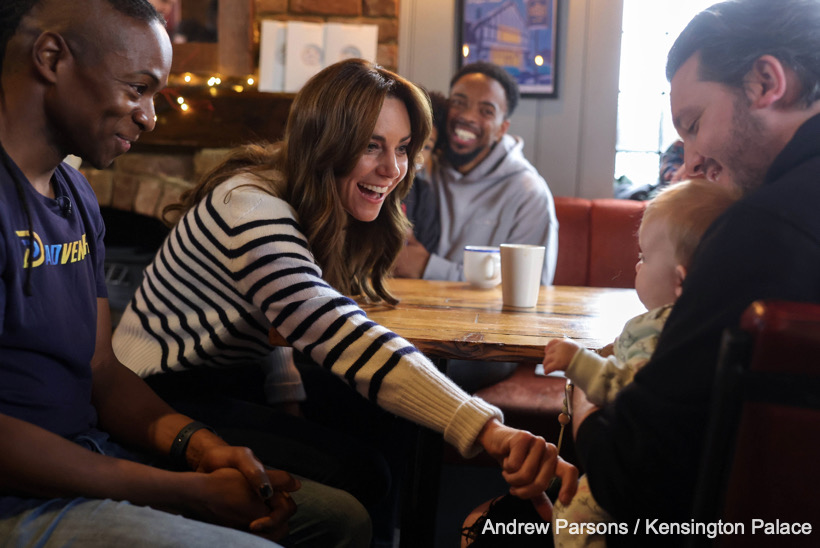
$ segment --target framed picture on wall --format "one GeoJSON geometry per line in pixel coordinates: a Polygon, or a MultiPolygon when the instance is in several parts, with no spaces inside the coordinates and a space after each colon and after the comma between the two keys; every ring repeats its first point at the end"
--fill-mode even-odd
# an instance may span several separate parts
{"type": "Polygon", "coordinates": [[[557,20],[558,0],[459,0],[457,18],[460,22],[459,67],[477,61],[487,61],[502,66],[515,77],[524,96],[557,97],[557,20]]]}

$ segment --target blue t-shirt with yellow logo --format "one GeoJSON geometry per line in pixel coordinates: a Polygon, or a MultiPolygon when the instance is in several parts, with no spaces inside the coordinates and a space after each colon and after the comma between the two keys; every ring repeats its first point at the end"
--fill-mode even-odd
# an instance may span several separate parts
{"type": "Polygon", "coordinates": [[[14,163],[6,156],[0,167],[0,413],[30,422],[65,437],[73,437],[96,426],[97,417],[91,402],[91,378],[90,361],[94,352],[96,334],[97,298],[107,296],[103,271],[104,249],[103,243],[104,227],[95,195],[83,175],[64,163],[59,166],[52,179],[57,199],[47,198],[36,192],[14,163]],[[15,185],[15,177],[22,188],[25,206],[15,185]],[[27,219],[26,206],[31,214],[31,228],[27,219]],[[28,275],[30,294],[25,294],[28,275]]]}

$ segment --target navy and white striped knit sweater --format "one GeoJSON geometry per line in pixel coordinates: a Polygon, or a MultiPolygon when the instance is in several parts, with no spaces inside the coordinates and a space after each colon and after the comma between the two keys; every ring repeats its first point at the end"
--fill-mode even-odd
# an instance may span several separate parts
{"type": "Polygon", "coordinates": [[[389,330],[369,320],[354,301],[338,293],[322,279],[290,205],[259,188],[257,179],[241,175],[224,182],[181,218],[146,271],[144,280],[123,316],[113,337],[116,357],[142,377],[161,372],[204,366],[225,368],[265,356],[272,350],[268,342],[268,330],[273,325],[293,346],[347,381],[354,389],[388,411],[440,432],[465,455],[475,451],[474,442],[483,425],[492,417],[502,417],[499,410],[483,401],[469,396],[438,371],[414,346],[389,330]]]}

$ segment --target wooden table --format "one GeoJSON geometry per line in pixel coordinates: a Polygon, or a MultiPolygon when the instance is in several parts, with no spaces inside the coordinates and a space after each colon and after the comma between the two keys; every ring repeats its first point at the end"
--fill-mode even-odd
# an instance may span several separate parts
{"type": "Polygon", "coordinates": [[[476,289],[463,282],[437,282],[421,280],[396,279],[390,282],[390,287],[401,300],[397,307],[382,305],[363,305],[370,319],[393,330],[411,342],[429,356],[490,361],[542,361],[544,345],[551,339],[568,336],[588,348],[598,348],[611,342],[622,329],[628,319],[644,311],[634,290],[625,289],[551,286],[541,288],[536,308],[518,309],[503,306],[500,286],[492,289],[476,289]]]}
{"type": "MultiPolygon", "coordinates": [[[[463,282],[393,279],[388,285],[401,302],[396,306],[359,303],[370,319],[392,330],[412,343],[430,357],[490,361],[541,361],[545,344],[551,339],[567,336],[588,348],[599,348],[611,342],[620,332],[628,319],[645,311],[633,289],[554,286],[542,286],[536,308],[518,309],[503,306],[500,286],[492,289],[476,289],[463,282]]],[[[271,343],[279,345],[288,345],[276,331],[271,330],[271,343]]]]}
{"type": "MultiPolygon", "coordinates": [[[[446,371],[446,359],[459,359],[489,361],[542,361],[545,344],[550,340],[566,336],[589,348],[599,348],[608,344],[619,334],[628,319],[645,311],[633,289],[550,286],[541,287],[537,306],[527,309],[516,309],[503,306],[500,286],[492,289],[476,289],[463,282],[393,279],[388,285],[400,302],[397,306],[366,304],[359,301],[368,318],[392,330],[412,343],[446,371]]],[[[406,484],[406,494],[403,506],[400,540],[402,547],[433,547],[442,445],[441,435],[421,429],[406,484]]],[[[271,343],[281,345],[288,345],[275,330],[271,330],[271,343]]]]}

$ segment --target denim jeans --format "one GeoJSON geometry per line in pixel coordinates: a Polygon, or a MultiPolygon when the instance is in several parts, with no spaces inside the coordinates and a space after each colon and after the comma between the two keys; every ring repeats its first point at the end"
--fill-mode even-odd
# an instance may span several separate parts
{"type": "MultiPolygon", "coordinates": [[[[257,547],[274,548],[279,545],[245,532],[197,521],[150,508],[109,500],[78,498],[65,498],[48,500],[14,497],[0,497],[0,508],[6,510],[0,517],[0,546],[17,547],[79,546],[107,548],[118,545],[131,548],[178,547],[257,547]]],[[[290,533],[280,544],[289,547],[369,547],[372,526],[367,512],[354,497],[343,491],[301,478],[302,488],[292,494],[298,510],[289,523],[290,533]]],[[[100,454],[143,461],[107,439],[107,435],[101,432],[92,432],[73,441],[100,454]]]]}

